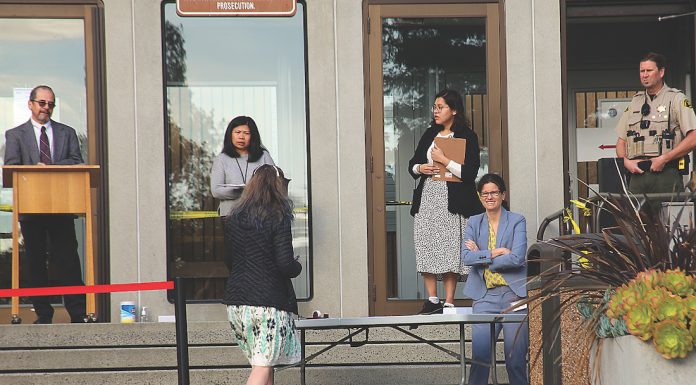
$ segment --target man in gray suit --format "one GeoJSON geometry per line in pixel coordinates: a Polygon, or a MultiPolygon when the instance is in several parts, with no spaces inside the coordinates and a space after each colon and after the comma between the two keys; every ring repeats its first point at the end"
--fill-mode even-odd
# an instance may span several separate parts
{"type": "MultiPolygon", "coordinates": [[[[4,161],[5,165],[43,165],[54,164],[67,165],[84,163],[81,154],[77,134],[73,128],[50,119],[55,105],[55,94],[51,88],[42,84],[32,89],[28,103],[32,118],[25,123],[5,132],[6,143],[4,161]]],[[[52,271],[58,271],[55,284],[61,286],[84,285],[78,252],[73,215],[53,214],[24,214],[19,217],[25,247],[29,273],[28,278],[29,287],[49,287],[47,257],[52,271]]],[[[72,322],[85,322],[85,295],[64,295],[64,303],[72,322]]],[[[37,317],[36,323],[52,323],[54,310],[48,297],[31,297],[37,317]]]]}

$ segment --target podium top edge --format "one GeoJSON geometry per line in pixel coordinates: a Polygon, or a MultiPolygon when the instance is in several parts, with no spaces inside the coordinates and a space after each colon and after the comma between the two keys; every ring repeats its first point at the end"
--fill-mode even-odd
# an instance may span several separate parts
{"type": "Polygon", "coordinates": [[[64,170],[68,171],[70,170],[93,169],[99,169],[101,165],[95,165],[79,164],[77,165],[3,165],[2,168],[5,169],[28,170],[54,170],[52,171],[60,170],[64,170]]]}
{"type": "Polygon", "coordinates": [[[85,173],[89,176],[90,184],[91,188],[97,188],[99,183],[98,178],[100,167],[99,165],[76,164],[78,165],[2,165],[2,187],[7,188],[13,188],[13,178],[15,174],[39,174],[44,173],[48,174],[55,173],[57,174],[70,172],[85,173]]]}

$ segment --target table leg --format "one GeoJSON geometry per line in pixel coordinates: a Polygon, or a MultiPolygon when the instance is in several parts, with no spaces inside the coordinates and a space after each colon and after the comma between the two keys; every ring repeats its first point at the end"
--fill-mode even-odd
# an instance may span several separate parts
{"type": "Polygon", "coordinates": [[[465,345],[465,325],[460,323],[460,356],[461,374],[461,378],[460,385],[466,385],[466,368],[465,345]]]}
{"type": "MultiPolygon", "coordinates": [[[[12,289],[19,289],[19,229],[18,216],[19,198],[18,189],[15,187],[13,190],[13,208],[12,217],[13,221],[12,232],[12,261],[11,284],[12,289]]],[[[19,297],[12,296],[11,301],[12,324],[21,324],[21,319],[19,316],[19,297]]],[[[18,186],[19,180],[19,173],[15,172],[13,174],[13,180],[14,186],[18,186]]]]}
{"type": "MultiPolygon", "coordinates": [[[[87,286],[93,286],[95,283],[94,274],[95,276],[94,265],[93,242],[92,211],[91,200],[90,177],[89,173],[84,173],[84,186],[85,218],[85,280],[87,286]]],[[[97,317],[96,312],[95,293],[86,293],[86,316],[85,318],[87,322],[96,322],[97,317]]]]}
{"type": "Polygon", "coordinates": [[[492,375],[493,385],[498,385],[497,375],[496,354],[496,334],[495,336],[496,323],[491,321],[490,326],[490,332],[491,354],[490,368],[492,375]]]}
{"type": "Polygon", "coordinates": [[[300,369],[301,385],[305,385],[306,383],[306,377],[305,379],[306,371],[306,363],[305,358],[306,354],[305,349],[306,345],[305,344],[305,329],[301,329],[301,362],[300,369]]]}

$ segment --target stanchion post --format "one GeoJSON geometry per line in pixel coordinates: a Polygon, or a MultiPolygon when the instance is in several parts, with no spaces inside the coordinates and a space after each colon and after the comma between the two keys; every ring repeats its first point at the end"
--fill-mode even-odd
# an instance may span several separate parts
{"type": "Polygon", "coordinates": [[[177,355],[178,379],[178,385],[190,385],[189,368],[188,345],[186,309],[186,303],[184,289],[184,279],[180,277],[174,277],[175,303],[175,317],[176,333],[177,355]]]}

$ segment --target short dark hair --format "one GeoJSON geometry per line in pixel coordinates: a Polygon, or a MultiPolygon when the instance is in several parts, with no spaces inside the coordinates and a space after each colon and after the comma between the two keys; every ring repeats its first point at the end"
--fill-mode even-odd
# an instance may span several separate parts
{"type": "MultiPolygon", "coordinates": [[[[484,174],[477,183],[476,187],[479,194],[480,194],[485,184],[491,183],[495,184],[498,188],[498,190],[502,193],[506,192],[506,187],[504,179],[500,175],[492,173],[484,174]]],[[[507,201],[503,199],[502,206],[507,210],[509,210],[509,205],[507,201]]]]}
{"type": "Polygon", "coordinates": [[[39,89],[40,90],[41,89],[49,91],[53,96],[55,99],[55,94],[51,87],[50,87],[46,85],[38,85],[31,90],[29,98],[32,101],[36,99],[36,95],[39,89]]]}
{"type": "MultiPolygon", "coordinates": [[[[466,117],[462,96],[457,91],[450,89],[442,89],[435,97],[435,99],[442,98],[450,109],[458,113],[454,116],[454,123],[451,128],[453,132],[458,132],[463,129],[470,129],[469,123],[466,117]]],[[[430,125],[435,125],[434,118],[430,125]]]]}
{"type": "Polygon", "coordinates": [[[234,146],[231,138],[231,134],[234,128],[244,125],[248,126],[250,130],[250,139],[248,151],[248,158],[249,162],[254,162],[261,158],[265,149],[262,144],[258,128],[255,122],[251,117],[245,116],[238,116],[231,120],[226,129],[223,140],[223,147],[222,152],[231,157],[239,159],[240,155],[234,146]]]}
{"type": "Polygon", "coordinates": [[[658,69],[664,69],[666,66],[666,58],[661,54],[653,52],[649,52],[642,58],[640,62],[653,61],[656,65],[658,69]]]}
{"type": "Polygon", "coordinates": [[[500,175],[492,173],[484,174],[480,179],[477,184],[477,191],[480,193],[482,190],[484,185],[489,183],[493,183],[497,185],[498,189],[502,192],[506,192],[506,188],[504,180],[500,175]]]}

